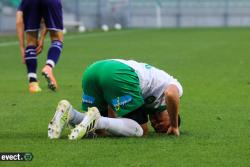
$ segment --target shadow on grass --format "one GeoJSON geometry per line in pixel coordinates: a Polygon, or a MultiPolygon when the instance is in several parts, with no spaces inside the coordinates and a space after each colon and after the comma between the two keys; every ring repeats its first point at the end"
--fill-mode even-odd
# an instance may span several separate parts
{"type": "MultiPolygon", "coordinates": [[[[4,131],[0,132],[0,139],[3,140],[9,140],[14,139],[12,140],[21,139],[33,139],[31,140],[37,139],[41,140],[41,139],[45,140],[49,140],[46,131],[44,133],[32,131],[30,132],[19,132],[21,131],[15,132],[16,131],[10,132],[9,132],[4,131]]],[[[148,139],[153,139],[160,138],[158,139],[165,138],[179,138],[191,136],[190,132],[186,131],[181,131],[181,135],[178,137],[177,137],[173,135],[168,135],[165,133],[156,133],[152,131],[151,130],[148,134],[148,135],[140,137],[129,137],[129,138],[148,139]]],[[[106,136],[89,136],[85,138],[84,139],[84,140],[99,139],[110,139],[115,140],[126,139],[126,137],[120,136],[115,136],[110,135],[106,136]]],[[[68,137],[66,133],[64,133],[59,140],[68,140],[68,137]]]]}

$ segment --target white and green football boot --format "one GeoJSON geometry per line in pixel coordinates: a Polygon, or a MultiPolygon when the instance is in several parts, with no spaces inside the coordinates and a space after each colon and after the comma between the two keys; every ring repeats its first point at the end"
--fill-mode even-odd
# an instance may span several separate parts
{"type": "Polygon", "coordinates": [[[53,117],[48,126],[48,137],[51,139],[56,139],[60,138],[62,132],[64,128],[68,121],[69,113],[72,109],[72,105],[66,100],[61,100],[58,104],[54,117],[53,117]]]}
{"type": "Polygon", "coordinates": [[[101,116],[99,110],[95,107],[91,107],[93,108],[88,108],[88,112],[87,112],[85,117],[82,122],[73,129],[71,130],[71,134],[69,135],[69,139],[72,140],[78,140],[82,138],[84,136],[86,136],[91,133],[95,131],[96,125],[96,124],[98,120],[101,116]]]}

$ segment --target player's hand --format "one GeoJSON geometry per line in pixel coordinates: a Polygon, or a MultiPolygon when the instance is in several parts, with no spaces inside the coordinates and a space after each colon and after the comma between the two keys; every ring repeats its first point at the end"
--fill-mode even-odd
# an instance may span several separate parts
{"type": "Polygon", "coordinates": [[[38,55],[42,52],[43,48],[43,45],[44,41],[42,40],[38,40],[36,50],[36,54],[38,55]]]}
{"type": "Polygon", "coordinates": [[[168,129],[167,134],[172,135],[179,136],[180,135],[179,128],[177,127],[178,128],[170,126],[168,129]]]}
{"type": "Polygon", "coordinates": [[[23,56],[22,58],[22,63],[25,64],[26,64],[25,58],[23,56]]]}
{"type": "Polygon", "coordinates": [[[26,64],[25,57],[25,52],[24,48],[21,48],[20,52],[21,52],[22,63],[25,64],[26,64]]]}

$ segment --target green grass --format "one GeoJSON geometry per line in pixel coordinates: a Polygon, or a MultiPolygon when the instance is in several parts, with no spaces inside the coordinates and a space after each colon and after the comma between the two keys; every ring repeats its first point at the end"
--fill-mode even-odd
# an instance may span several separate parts
{"type": "MultiPolygon", "coordinates": [[[[171,29],[149,30],[129,30],[118,32],[79,34],[72,34],[66,35],[62,57],[55,71],[61,89],[56,93],[48,91],[44,80],[39,73],[43,93],[32,95],[28,93],[27,85],[26,70],[24,65],[22,65],[17,44],[1,46],[5,40],[1,36],[0,51],[0,152],[32,152],[34,156],[33,162],[0,162],[0,166],[52,166],[56,167],[71,166],[95,166],[113,166],[150,167],[154,166],[183,167],[209,167],[213,166],[224,167],[235,166],[246,167],[250,165],[250,58],[250,33],[249,29],[234,28],[230,29],[171,29]],[[163,69],[180,80],[184,89],[184,95],[181,100],[181,113],[182,117],[181,134],[180,138],[155,134],[151,128],[149,137],[137,138],[99,138],[92,140],[87,139],[79,141],[68,141],[64,132],[63,139],[51,141],[47,137],[47,124],[53,115],[58,101],[62,99],[68,99],[79,110],[81,103],[81,76],[87,65],[98,59],[116,58],[133,59],[149,63],[163,69]]],[[[46,58],[46,51],[39,58],[39,70],[41,70],[46,58]]],[[[12,42],[15,38],[7,37],[6,42],[12,42]]]]}

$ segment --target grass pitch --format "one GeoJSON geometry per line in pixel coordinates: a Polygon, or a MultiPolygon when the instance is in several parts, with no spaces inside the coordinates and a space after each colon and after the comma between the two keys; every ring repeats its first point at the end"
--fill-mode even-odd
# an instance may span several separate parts
{"type": "MultiPolygon", "coordinates": [[[[151,166],[186,167],[237,166],[246,167],[250,165],[250,58],[250,33],[249,29],[234,28],[236,29],[171,29],[149,30],[136,30],[116,31],[104,33],[98,32],[86,34],[70,34],[65,37],[63,53],[55,72],[60,88],[58,92],[54,93],[47,90],[45,82],[39,73],[40,82],[43,89],[43,93],[32,95],[28,92],[26,72],[25,66],[21,64],[18,46],[14,37],[0,37],[0,141],[0,152],[32,152],[34,156],[33,162],[0,162],[0,166],[52,166],[56,167],[71,166],[87,166],[96,167],[113,166],[117,167],[121,166],[142,167],[151,166]],[[68,131],[64,133],[62,140],[48,140],[47,135],[47,125],[53,115],[59,99],[67,99],[73,104],[75,108],[80,109],[81,103],[81,76],[87,65],[97,60],[113,58],[133,59],[149,63],[162,69],[179,79],[184,89],[184,95],[181,100],[181,113],[182,119],[181,136],[177,138],[170,136],[155,134],[152,129],[148,137],[138,138],[98,138],[93,140],[87,139],[79,141],[69,141],[66,137],[68,131]]],[[[39,72],[45,62],[46,51],[39,58],[39,72]]],[[[49,47],[47,41],[45,50],[49,47]]]]}

